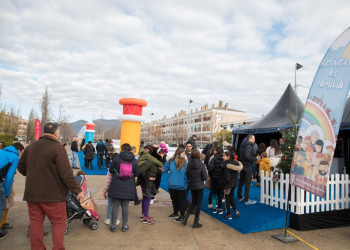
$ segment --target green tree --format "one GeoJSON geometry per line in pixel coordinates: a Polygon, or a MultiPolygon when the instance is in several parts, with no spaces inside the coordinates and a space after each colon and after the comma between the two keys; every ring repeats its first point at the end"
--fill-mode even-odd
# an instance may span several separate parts
{"type": "Polygon", "coordinates": [[[279,172],[288,173],[290,172],[290,170],[293,158],[296,142],[298,131],[294,126],[293,128],[284,130],[281,131],[282,137],[282,139],[284,143],[281,147],[282,151],[282,156],[281,160],[277,166],[277,169],[279,172]]]}
{"type": "Polygon", "coordinates": [[[214,137],[216,138],[216,141],[218,141],[220,146],[222,146],[224,141],[228,142],[229,143],[231,142],[232,138],[232,131],[226,130],[227,129],[223,129],[215,133],[214,137]]]}

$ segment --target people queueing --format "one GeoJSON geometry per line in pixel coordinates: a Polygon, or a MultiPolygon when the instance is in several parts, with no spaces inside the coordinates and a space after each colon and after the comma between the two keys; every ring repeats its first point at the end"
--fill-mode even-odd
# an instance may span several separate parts
{"type": "Polygon", "coordinates": [[[199,228],[203,226],[199,222],[199,218],[202,200],[203,198],[203,190],[205,187],[204,181],[207,181],[208,176],[205,164],[200,160],[200,150],[194,149],[191,153],[191,157],[187,167],[187,177],[189,182],[188,186],[191,190],[192,198],[192,202],[183,219],[182,220],[183,225],[186,225],[188,219],[193,209],[195,209],[195,217],[194,221],[193,228],[199,228]]]}
{"type": "Polygon", "coordinates": [[[104,192],[104,197],[107,198],[107,193],[108,193],[108,197],[112,197],[112,208],[110,232],[116,232],[117,228],[117,214],[119,214],[120,205],[122,208],[122,232],[126,232],[129,228],[128,223],[128,211],[129,201],[134,199],[135,193],[135,178],[133,177],[138,177],[140,173],[138,164],[133,153],[131,151],[131,147],[128,143],[124,143],[126,144],[121,145],[121,152],[113,161],[109,171],[112,175],[107,192],[104,192]]]}
{"type": "Polygon", "coordinates": [[[91,141],[90,141],[85,145],[84,149],[85,163],[85,168],[88,169],[89,169],[90,166],[91,171],[93,169],[93,165],[92,162],[95,157],[95,149],[91,141]]]}
{"type": "MultiPolygon", "coordinates": [[[[0,151],[0,218],[2,218],[5,212],[5,216],[7,216],[9,206],[7,200],[10,195],[15,173],[16,173],[17,165],[19,160],[19,156],[23,153],[24,147],[21,143],[16,142],[10,146],[6,147],[0,151]]],[[[0,230],[0,239],[5,238],[7,234],[6,225],[5,228],[1,227],[0,230]]]]}
{"type": "Polygon", "coordinates": [[[98,169],[101,169],[101,166],[103,166],[103,158],[105,154],[106,148],[105,144],[103,143],[102,139],[99,139],[99,141],[96,146],[97,156],[97,161],[98,169]]]}
{"type": "Polygon", "coordinates": [[[71,165],[73,169],[79,169],[78,165],[77,167],[78,157],[78,150],[79,152],[78,145],[78,140],[80,140],[76,137],[75,137],[72,142],[71,145],[72,157],[72,161],[71,165]]]}
{"type": "Polygon", "coordinates": [[[173,213],[168,216],[168,218],[174,218],[174,222],[180,222],[184,218],[186,206],[186,202],[187,178],[186,174],[187,170],[187,161],[185,155],[185,150],[182,148],[178,148],[175,153],[173,157],[171,158],[164,164],[163,169],[165,173],[168,173],[168,179],[167,181],[170,197],[172,201],[173,213]]]}
{"type": "Polygon", "coordinates": [[[25,148],[24,152],[18,163],[18,171],[26,177],[25,187],[23,200],[27,201],[28,211],[30,222],[30,240],[32,249],[46,249],[43,239],[44,230],[43,223],[46,215],[48,217],[52,226],[53,249],[64,249],[63,241],[67,218],[66,207],[66,199],[69,190],[76,195],[78,201],[82,195],[82,191],[80,186],[74,178],[73,172],[65,149],[59,141],[60,135],[57,123],[50,123],[44,125],[44,133],[39,140],[35,141],[25,148]]]}
{"type": "Polygon", "coordinates": [[[249,199],[249,194],[251,186],[252,178],[252,174],[253,176],[252,170],[253,162],[256,162],[261,157],[253,157],[252,154],[254,149],[253,149],[255,141],[255,136],[251,134],[249,134],[246,139],[242,143],[240,147],[240,159],[243,165],[243,169],[240,174],[240,178],[237,192],[238,196],[240,202],[244,200],[246,205],[256,204],[255,203],[257,202],[254,200],[249,199]],[[244,196],[242,196],[242,189],[245,184],[245,187],[244,196]]]}

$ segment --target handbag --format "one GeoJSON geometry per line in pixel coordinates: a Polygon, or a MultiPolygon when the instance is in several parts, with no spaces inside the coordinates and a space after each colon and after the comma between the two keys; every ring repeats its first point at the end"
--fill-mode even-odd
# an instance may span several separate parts
{"type": "Polygon", "coordinates": [[[209,189],[211,189],[211,179],[209,175],[208,177],[205,184],[206,184],[206,188],[209,189]]]}

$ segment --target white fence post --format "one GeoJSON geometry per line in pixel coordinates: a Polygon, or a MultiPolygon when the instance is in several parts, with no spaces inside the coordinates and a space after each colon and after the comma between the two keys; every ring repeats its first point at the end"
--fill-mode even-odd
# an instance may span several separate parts
{"type": "MultiPolygon", "coordinates": [[[[291,188],[290,204],[291,208],[290,211],[297,214],[301,214],[319,212],[343,209],[348,209],[350,206],[350,197],[348,196],[350,188],[350,180],[349,175],[342,174],[330,175],[326,188],[326,194],[324,198],[321,198],[292,185],[291,188]]],[[[276,207],[282,209],[287,210],[287,201],[289,185],[289,174],[281,174],[280,179],[274,186],[273,179],[273,173],[266,173],[266,177],[264,171],[260,171],[261,187],[261,203],[276,207]]]]}

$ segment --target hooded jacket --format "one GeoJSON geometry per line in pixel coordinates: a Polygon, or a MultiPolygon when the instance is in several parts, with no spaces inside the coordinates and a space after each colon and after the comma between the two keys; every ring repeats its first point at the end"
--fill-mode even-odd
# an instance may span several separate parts
{"type": "Polygon", "coordinates": [[[232,159],[228,160],[223,162],[223,179],[222,177],[219,181],[220,188],[222,188],[224,189],[236,187],[238,183],[238,171],[234,170],[234,165],[238,166],[243,164],[238,161],[236,161],[232,159]]]}
{"type": "Polygon", "coordinates": [[[205,164],[199,159],[191,159],[188,164],[187,169],[188,187],[192,190],[198,190],[203,189],[205,188],[204,181],[206,181],[208,177],[208,176],[205,164]]]}
{"type": "Polygon", "coordinates": [[[4,182],[5,196],[8,197],[10,193],[12,184],[14,179],[14,175],[16,171],[19,158],[18,154],[19,154],[18,150],[13,146],[8,146],[10,147],[5,147],[4,149],[0,150],[0,181],[5,180],[4,182]]]}
{"type": "Polygon", "coordinates": [[[243,165],[243,169],[245,170],[252,171],[253,161],[254,163],[257,159],[257,158],[252,156],[253,150],[253,143],[249,142],[248,140],[244,140],[241,145],[240,152],[240,158],[243,165]]]}
{"type": "Polygon", "coordinates": [[[95,155],[94,156],[95,150],[95,149],[93,145],[88,143],[88,144],[85,145],[84,152],[85,158],[86,160],[90,160],[94,159],[95,155]]]}
{"type": "Polygon", "coordinates": [[[24,152],[18,163],[18,170],[22,175],[26,176],[25,188],[24,193],[23,200],[26,201],[42,203],[49,202],[61,202],[65,201],[69,190],[76,195],[80,193],[81,189],[73,175],[73,171],[70,165],[67,153],[65,149],[57,139],[56,137],[50,134],[45,134],[37,141],[36,141],[25,148],[24,152]]]}
{"type": "Polygon", "coordinates": [[[108,188],[108,196],[115,199],[128,200],[133,200],[135,197],[135,177],[138,177],[140,173],[138,164],[133,153],[130,151],[122,151],[113,161],[110,168],[109,167],[109,172],[113,175],[110,184],[108,188]],[[128,162],[132,164],[132,175],[130,179],[124,180],[118,177],[116,173],[120,173],[120,165],[122,160],[128,162]]]}
{"type": "Polygon", "coordinates": [[[211,179],[220,179],[220,177],[222,174],[223,166],[222,168],[223,157],[223,153],[219,154],[216,154],[211,161],[210,161],[208,170],[210,175],[211,179]]]}
{"type": "Polygon", "coordinates": [[[106,147],[104,143],[102,142],[98,142],[96,146],[96,149],[97,153],[105,153],[106,149],[106,147]]]}
{"type": "Polygon", "coordinates": [[[260,177],[260,171],[263,170],[264,170],[264,174],[266,177],[266,172],[270,172],[271,170],[271,166],[270,159],[268,158],[262,158],[260,162],[259,168],[259,172],[258,174],[260,177]]]}

